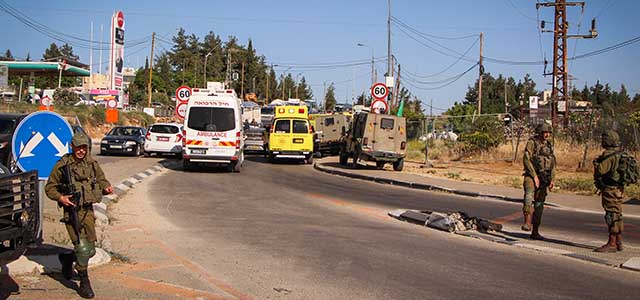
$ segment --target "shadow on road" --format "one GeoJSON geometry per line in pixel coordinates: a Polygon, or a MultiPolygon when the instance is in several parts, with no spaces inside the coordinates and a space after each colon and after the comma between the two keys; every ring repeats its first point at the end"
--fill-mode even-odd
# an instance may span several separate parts
{"type": "MultiPolygon", "coordinates": [[[[497,237],[503,238],[507,237],[514,241],[517,240],[530,240],[530,233],[512,232],[504,230],[498,233],[486,233],[488,234],[497,237]]],[[[595,249],[593,246],[576,243],[564,240],[555,239],[546,237],[543,242],[550,243],[560,245],[575,247],[577,248],[590,249],[590,250],[595,249]]]]}

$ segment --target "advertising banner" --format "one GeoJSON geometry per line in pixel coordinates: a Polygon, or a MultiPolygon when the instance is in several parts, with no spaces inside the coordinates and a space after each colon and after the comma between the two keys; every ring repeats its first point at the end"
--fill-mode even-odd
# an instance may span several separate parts
{"type": "Polygon", "coordinates": [[[110,71],[110,89],[115,90],[119,90],[123,88],[123,76],[124,54],[124,16],[122,11],[118,11],[112,16],[111,37],[110,71]]]}

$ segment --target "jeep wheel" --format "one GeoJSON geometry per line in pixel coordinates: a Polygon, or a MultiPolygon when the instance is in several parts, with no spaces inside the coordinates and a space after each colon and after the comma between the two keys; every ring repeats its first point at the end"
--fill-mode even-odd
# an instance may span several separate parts
{"type": "Polygon", "coordinates": [[[401,158],[397,160],[397,161],[393,163],[393,167],[394,171],[402,171],[403,169],[404,160],[405,159],[401,158]]]}
{"type": "Polygon", "coordinates": [[[143,153],[144,158],[145,157],[150,157],[152,153],[145,151],[143,153]]]}
{"type": "Polygon", "coordinates": [[[308,164],[313,164],[313,155],[311,154],[305,159],[305,163],[308,164]]]}
{"type": "Polygon", "coordinates": [[[376,162],[376,167],[378,170],[382,170],[384,168],[385,162],[379,161],[376,162]]]}
{"type": "Polygon", "coordinates": [[[339,164],[345,166],[347,165],[348,161],[348,154],[346,152],[342,152],[342,150],[339,155],[339,164]]]}

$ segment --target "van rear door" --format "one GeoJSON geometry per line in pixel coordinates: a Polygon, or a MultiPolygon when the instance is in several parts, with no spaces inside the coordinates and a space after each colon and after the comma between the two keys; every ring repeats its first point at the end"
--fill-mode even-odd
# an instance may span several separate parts
{"type": "Polygon", "coordinates": [[[188,119],[185,129],[189,139],[201,142],[191,143],[188,139],[186,142],[187,147],[192,148],[200,148],[196,151],[189,154],[200,154],[231,157],[235,155],[237,139],[236,132],[240,129],[236,127],[234,108],[228,107],[193,106],[189,108],[188,119]]]}

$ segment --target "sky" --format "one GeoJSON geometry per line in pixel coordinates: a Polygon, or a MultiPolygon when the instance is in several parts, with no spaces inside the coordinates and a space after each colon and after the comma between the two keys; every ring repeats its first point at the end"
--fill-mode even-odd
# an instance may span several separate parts
{"type": "MultiPolygon", "coordinates": [[[[94,23],[94,41],[100,41],[100,25],[104,26],[103,41],[108,41],[111,15],[118,10],[123,11],[125,18],[125,67],[141,67],[150,52],[152,31],[169,42],[180,27],[202,39],[211,30],[224,40],[233,35],[245,46],[250,38],[258,54],[265,56],[267,63],[274,64],[277,73],[288,72],[295,78],[304,77],[312,87],[315,98],[322,98],[324,86],[334,82],[339,103],[350,102],[354,94],[368,93],[372,81],[370,60],[374,55],[377,79],[381,82],[386,71],[388,0],[226,1],[209,0],[155,1],[149,0],[127,1],[69,1],[0,0],[48,27],[65,34],[87,40],[91,38],[91,23],[94,23]],[[145,42],[134,46],[127,46],[127,42],[145,42]]],[[[484,36],[483,54],[485,71],[496,77],[501,74],[521,81],[527,73],[537,83],[537,90],[550,88],[551,76],[543,77],[543,64],[522,64],[522,62],[539,62],[546,58],[549,62],[547,71],[551,71],[553,51],[553,33],[540,33],[538,20],[545,20],[547,29],[553,29],[553,8],[536,8],[535,0],[391,0],[392,27],[391,46],[393,55],[401,66],[401,83],[426,104],[433,100],[434,114],[463,100],[469,86],[474,85],[478,75],[478,67],[469,70],[478,61],[480,48],[478,36],[482,32],[484,36]]],[[[569,39],[568,48],[569,57],[596,51],[640,36],[640,0],[587,0],[583,11],[580,7],[568,7],[569,34],[587,34],[593,18],[597,21],[598,38],[593,39],[569,39]]],[[[640,93],[640,43],[634,43],[615,50],[568,62],[569,73],[576,79],[571,83],[580,89],[599,80],[618,90],[623,83],[631,95],[640,93]]],[[[51,42],[61,43],[29,27],[0,9],[0,52],[10,49],[15,58],[25,58],[29,52],[32,59],[39,60],[51,42]]],[[[72,45],[81,62],[90,64],[89,42],[78,41],[72,45]]],[[[155,53],[171,49],[171,45],[158,41],[155,53]]],[[[93,64],[96,72],[99,64],[99,51],[93,50],[93,64]]],[[[103,72],[106,72],[107,51],[103,51],[103,72]]]]}

